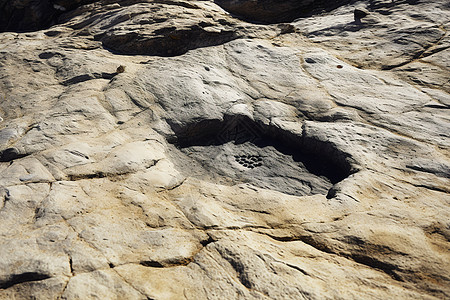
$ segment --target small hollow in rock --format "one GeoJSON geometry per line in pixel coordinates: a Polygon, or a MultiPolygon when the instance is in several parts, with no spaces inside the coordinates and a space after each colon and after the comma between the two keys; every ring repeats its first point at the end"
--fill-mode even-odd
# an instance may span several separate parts
{"type": "Polygon", "coordinates": [[[224,120],[204,120],[181,127],[172,126],[176,136],[169,137],[169,141],[185,154],[173,157],[177,167],[188,176],[192,176],[221,183],[235,184],[242,183],[250,183],[258,187],[270,189],[293,195],[327,194],[329,189],[336,183],[351,175],[351,166],[346,159],[348,155],[335,148],[332,143],[325,142],[306,136],[299,136],[272,126],[260,125],[246,117],[238,116],[225,116],[224,120]]]}

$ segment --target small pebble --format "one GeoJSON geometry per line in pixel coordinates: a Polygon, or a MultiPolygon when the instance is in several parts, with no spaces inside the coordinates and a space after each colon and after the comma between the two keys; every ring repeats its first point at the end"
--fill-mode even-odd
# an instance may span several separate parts
{"type": "Polygon", "coordinates": [[[118,73],[119,74],[125,72],[125,66],[121,65],[117,68],[116,73],[118,73]]]}

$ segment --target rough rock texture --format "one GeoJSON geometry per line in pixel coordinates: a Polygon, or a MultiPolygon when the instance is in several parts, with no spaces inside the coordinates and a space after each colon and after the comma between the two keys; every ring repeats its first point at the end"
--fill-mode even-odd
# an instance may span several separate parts
{"type": "MultiPolygon", "coordinates": [[[[445,299],[450,297],[450,95],[449,4],[446,0],[329,2],[337,7],[321,12],[323,1],[308,1],[311,16],[284,23],[285,19],[271,19],[273,1],[262,1],[247,19],[261,18],[271,25],[248,23],[233,15],[253,1],[105,0],[99,1],[0,1],[1,22],[10,22],[1,26],[0,45],[0,299],[445,299]],[[355,21],[355,8],[369,13],[355,21]],[[34,5],[51,5],[51,10],[34,10],[34,5]],[[54,27],[43,24],[53,16],[54,27]]],[[[279,8],[298,12],[297,1],[286,1],[279,8]]]]}

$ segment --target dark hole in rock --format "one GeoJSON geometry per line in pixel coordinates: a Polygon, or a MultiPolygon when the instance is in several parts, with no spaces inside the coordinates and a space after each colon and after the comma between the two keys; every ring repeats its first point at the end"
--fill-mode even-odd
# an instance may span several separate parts
{"type": "Polygon", "coordinates": [[[156,261],[142,261],[139,263],[143,266],[157,268],[163,268],[164,266],[160,263],[156,261]]]}
{"type": "Polygon", "coordinates": [[[346,159],[347,155],[337,149],[330,143],[319,141],[307,136],[297,136],[291,133],[272,126],[260,125],[246,117],[238,116],[225,116],[224,120],[204,120],[181,127],[172,124],[175,135],[168,138],[169,142],[175,145],[184,155],[174,155],[174,160],[178,168],[188,176],[192,176],[225,184],[250,183],[258,187],[270,189],[293,195],[327,194],[333,185],[349,176],[352,168],[346,159]]]}
{"type": "Polygon", "coordinates": [[[19,152],[20,151],[15,148],[8,148],[4,150],[1,150],[0,153],[0,162],[8,162],[27,156],[27,154],[23,154],[19,152]]]}
{"type": "Polygon", "coordinates": [[[209,244],[214,242],[214,239],[210,237],[209,236],[207,240],[200,241],[200,243],[203,244],[201,245],[205,247],[209,244]]]}
{"type": "Polygon", "coordinates": [[[4,281],[0,281],[0,289],[6,289],[11,287],[15,285],[27,282],[38,281],[39,281],[51,278],[50,277],[49,275],[35,272],[26,272],[24,273],[12,275],[9,279],[9,280],[4,281]]]}
{"type": "Polygon", "coordinates": [[[42,52],[44,53],[40,53],[39,56],[38,54],[39,58],[44,59],[49,59],[56,55],[57,55],[57,53],[49,52],[42,52]]]}

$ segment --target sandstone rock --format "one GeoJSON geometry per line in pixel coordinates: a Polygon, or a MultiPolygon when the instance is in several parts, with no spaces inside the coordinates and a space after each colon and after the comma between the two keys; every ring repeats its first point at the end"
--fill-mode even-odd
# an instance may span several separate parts
{"type": "Polygon", "coordinates": [[[361,1],[357,3],[314,1],[144,1],[58,1],[0,1],[1,31],[0,42],[0,299],[367,299],[440,299],[449,298],[450,182],[448,25],[449,9],[447,1],[361,1]],[[355,8],[371,12],[360,22],[354,22],[355,8]]]}

